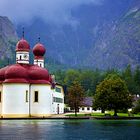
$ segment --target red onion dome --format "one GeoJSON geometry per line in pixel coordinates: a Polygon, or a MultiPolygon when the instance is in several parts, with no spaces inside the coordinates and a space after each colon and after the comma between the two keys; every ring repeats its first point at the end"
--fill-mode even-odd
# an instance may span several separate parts
{"type": "Polygon", "coordinates": [[[5,79],[5,71],[6,71],[8,67],[8,66],[1,69],[0,70],[0,83],[2,83],[5,79]]]}
{"type": "Polygon", "coordinates": [[[26,69],[21,65],[20,64],[17,64],[9,66],[5,72],[5,81],[3,82],[8,83],[28,83],[27,78],[28,80],[28,75],[26,74],[28,74],[26,69]]]}
{"type": "Polygon", "coordinates": [[[16,46],[16,51],[30,51],[30,46],[28,42],[24,39],[22,39],[19,41],[18,42],[16,46]]]}
{"type": "Polygon", "coordinates": [[[49,78],[49,74],[47,70],[47,69],[42,68],[36,65],[34,65],[30,67],[29,74],[30,83],[43,84],[50,84],[49,78]]]}
{"type": "Polygon", "coordinates": [[[33,51],[33,55],[34,53],[35,57],[43,57],[46,51],[45,47],[43,47],[45,46],[40,43],[38,43],[34,46],[33,51]]]}

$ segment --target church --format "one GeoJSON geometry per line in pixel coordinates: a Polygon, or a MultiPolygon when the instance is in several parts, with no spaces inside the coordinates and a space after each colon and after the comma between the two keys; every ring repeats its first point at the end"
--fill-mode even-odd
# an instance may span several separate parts
{"type": "Polygon", "coordinates": [[[31,49],[29,43],[23,38],[19,40],[16,46],[16,64],[6,66],[6,67],[0,69],[0,117],[3,118],[18,118],[39,117],[45,117],[49,116],[53,114],[59,114],[64,113],[64,94],[63,87],[59,84],[55,83],[54,76],[49,74],[48,70],[44,68],[44,57],[46,50],[44,46],[39,41],[33,48],[34,60],[33,64],[30,64],[30,51],[31,49]]]}

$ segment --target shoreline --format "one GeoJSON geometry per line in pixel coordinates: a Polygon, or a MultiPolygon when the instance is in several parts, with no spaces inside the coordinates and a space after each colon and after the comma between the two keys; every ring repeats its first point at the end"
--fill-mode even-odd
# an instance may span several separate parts
{"type": "Polygon", "coordinates": [[[140,120],[140,117],[93,117],[89,116],[83,117],[71,117],[65,116],[67,117],[36,117],[22,118],[0,118],[0,120],[56,120],[54,119],[59,120],[63,120],[61,119],[68,120],[83,120],[81,119],[85,120],[83,119],[90,120],[140,120]]]}

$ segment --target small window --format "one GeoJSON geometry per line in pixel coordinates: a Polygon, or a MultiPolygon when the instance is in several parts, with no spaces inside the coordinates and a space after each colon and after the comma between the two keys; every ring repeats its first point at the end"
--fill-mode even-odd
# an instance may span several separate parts
{"type": "Polygon", "coordinates": [[[26,96],[25,99],[27,103],[28,101],[28,90],[26,90],[26,96]]]}
{"type": "Polygon", "coordinates": [[[38,102],[38,91],[35,91],[34,94],[34,102],[38,102]]]}
{"type": "Polygon", "coordinates": [[[87,106],[87,110],[90,110],[89,106],[88,108],[87,106]]]}
{"type": "Polygon", "coordinates": [[[0,103],[1,101],[1,90],[0,92],[0,103]]]}
{"type": "Polygon", "coordinates": [[[81,109],[84,110],[84,107],[81,109]]]}
{"type": "Polygon", "coordinates": [[[56,98],[54,97],[53,97],[53,101],[54,103],[56,98]]]}
{"type": "Polygon", "coordinates": [[[63,99],[61,98],[53,97],[53,102],[62,103],[63,103],[63,99]]]}
{"type": "Polygon", "coordinates": [[[22,57],[20,54],[20,61],[22,57]]]}
{"type": "Polygon", "coordinates": [[[61,88],[57,87],[56,86],[55,91],[61,93],[61,88]]]}

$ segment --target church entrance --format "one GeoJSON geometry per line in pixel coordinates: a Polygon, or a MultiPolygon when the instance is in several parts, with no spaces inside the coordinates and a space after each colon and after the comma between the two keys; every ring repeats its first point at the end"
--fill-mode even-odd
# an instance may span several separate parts
{"type": "Polygon", "coordinates": [[[57,114],[59,114],[59,104],[57,104],[57,114]]]}

